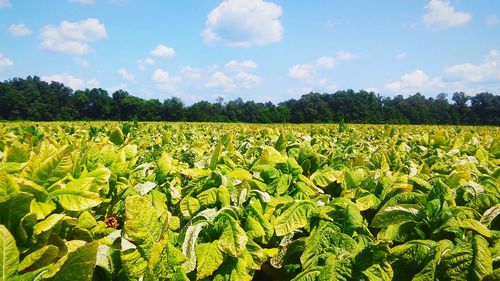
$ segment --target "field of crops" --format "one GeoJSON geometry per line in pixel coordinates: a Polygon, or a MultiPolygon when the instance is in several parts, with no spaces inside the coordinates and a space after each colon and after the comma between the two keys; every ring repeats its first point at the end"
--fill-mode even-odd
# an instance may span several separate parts
{"type": "Polygon", "coordinates": [[[77,122],[73,123],[27,123],[0,123],[0,280],[353,280],[500,280],[500,177],[500,127],[467,127],[352,125],[272,125],[226,124],[77,122]]]}

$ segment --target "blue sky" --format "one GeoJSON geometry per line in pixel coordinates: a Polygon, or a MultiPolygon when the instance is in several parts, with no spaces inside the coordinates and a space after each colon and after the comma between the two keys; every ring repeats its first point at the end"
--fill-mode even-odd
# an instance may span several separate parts
{"type": "Polygon", "coordinates": [[[249,100],[278,102],[311,92],[332,92],[343,89],[370,90],[385,96],[407,95],[419,92],[431,97],[443,92],[464,91],[471,95],[484,90],[500,95],[500,0],[406,0],[357,0],[349,1],[317,0],[313,1],[227,0],[140,1],[136,0],[0,0],[0,80],[37,75],[48,81],[60,81],[73,88],[100,87],[110,91],[124,89],[137,96],[163,100],[176,95],[188,104],[201,100],[213,101],[220,95],[227,101],[240,97],[249,100]]]}

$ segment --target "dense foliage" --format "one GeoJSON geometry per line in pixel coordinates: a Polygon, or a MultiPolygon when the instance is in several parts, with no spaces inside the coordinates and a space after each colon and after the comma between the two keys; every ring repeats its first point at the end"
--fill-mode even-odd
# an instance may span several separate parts
{"type": "Polygon", "coordinates": [[[238,99],[224,103],[222,99],[215,103],[201,101],[186,107],[179,98],[166,99],[162,102],[156,99],[144,100],[121,90],[115,92],[110,96],[106,90],[101,89],[73,90],[57,82],[47,83],[35,76],[24,79],[15,78],[0,84],[0,120],[120,120],[130,121],[134,119],[152,121],[203,121],[265,123],[322,123],[346,121],[351,123],[396,124],[467,124],[500,125],[500,96],[489,93],[480,93],[472,97],[467,96],[463,93],[454,93],[450,104],[446,94],[440,94],[435,98],[428,98],[418,93],[409,97],[397,96],[393,98],[382,97],[372,92],[347,90],[329,94],[310,93],[297,100],[292,99],[276,105],[270,102],[260,103],[238,99]]]}
{"type": "Polygon", "coordinates": [[[500,129],[496,127],[456,127],[357,125],[271,125],[232,124],[79,122],[75,123],[3,123],[0,130],[0,280],[252,280],[415,280],[500,280],[500,129]]]}

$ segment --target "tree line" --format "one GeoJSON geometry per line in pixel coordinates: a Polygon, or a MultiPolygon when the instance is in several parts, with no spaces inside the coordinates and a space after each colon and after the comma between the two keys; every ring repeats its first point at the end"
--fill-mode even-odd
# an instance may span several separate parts
{"type": "Polygon", "coordinates": [[[224,103],[221,98],[216,102],[200,101],[188,106],[184,105],[181,99],[174,97],[161,101],[157,99],[144,99],[134,96],[123,90],[117,90],[110,95],[106,90],[99,88],[74,91],[60,82],[47,83],[36,76],[24,78],[14,78],[0,83],[0,120],[64,121],[77,120],[129,120],[152,121],[202,121],[225,122],[274,123],[316,123],[339,122],[343,120],[350,123],[430,124],[496,125],[500,125],[500,96],[485,92],[470,97],[461,92],[454,93],[449,101],[447,94],[441,93],[435,97],[427,97],[418,93],[405,97],[399,95],[392,98],[381,96],[372,92],[347,90],[339,91],[332,94],[309,93],[298,99],[292,99],[276,104],[270,102],[262,103],[251,101],[244,101],[240,98],[224,103]]]}

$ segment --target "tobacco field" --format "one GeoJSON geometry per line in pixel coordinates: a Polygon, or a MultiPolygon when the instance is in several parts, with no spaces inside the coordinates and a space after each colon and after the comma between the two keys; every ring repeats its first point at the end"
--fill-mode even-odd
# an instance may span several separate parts
{"type": "Polygon", "coordinates": [[[273,125],[206,123],[41,122],[0,123],[0,280],[298,280],[500,280],[500,127],[356,125],[349,124],[273,125]]]}

